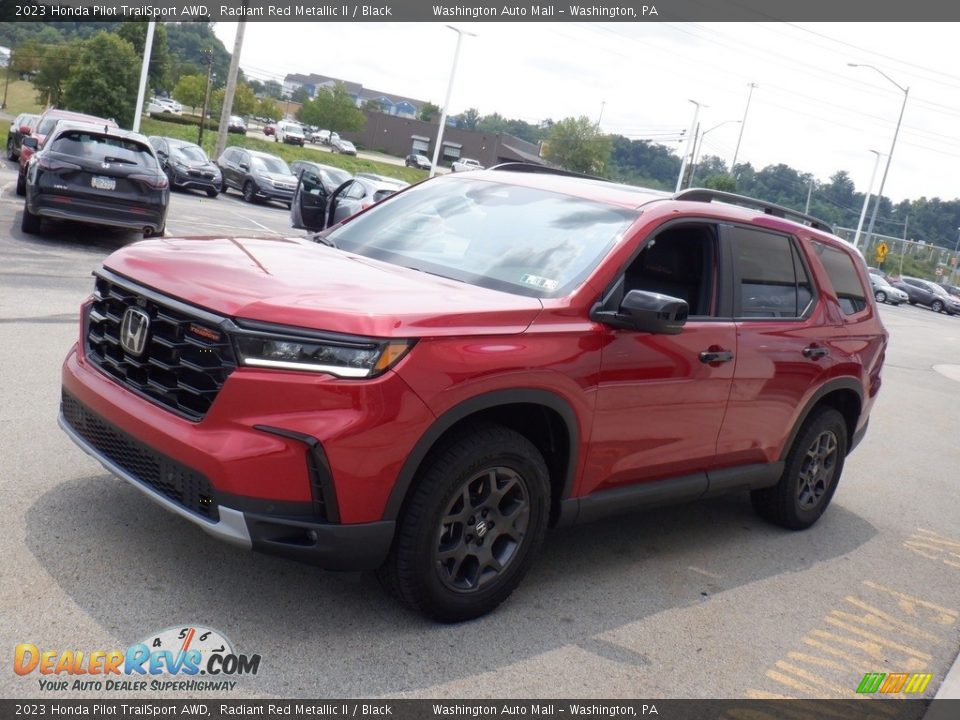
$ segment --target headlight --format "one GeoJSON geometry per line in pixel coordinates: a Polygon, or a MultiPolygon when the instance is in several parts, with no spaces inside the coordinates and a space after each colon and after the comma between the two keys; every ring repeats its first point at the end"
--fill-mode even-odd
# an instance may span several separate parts
{"type": "Polygon", "coordinates": [[[270,334],[245,334],[237,337],[237,347],[241,363],[246,366],[325,373],[344,378],[369,378],[380,374],[396,364],[412,348],[413,342],[408,340],[352,340],[301,338],[292,335],[270,334]]]}

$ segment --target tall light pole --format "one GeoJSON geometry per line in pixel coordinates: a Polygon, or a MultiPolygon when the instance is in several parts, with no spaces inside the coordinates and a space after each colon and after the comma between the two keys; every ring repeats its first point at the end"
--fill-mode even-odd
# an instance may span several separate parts
{"type": "Polygon", "coordinates": [[[748,96],[741,125],[740,131],[734,153],[730,168],[730,175],[733,176],[741,142],[752,97],[753,90],[759,86],[755,83],[752,82],[748,84],[749,89],[748,96]]]}
{"type": "Polygon", "coordinates": [[[476,37],[476,34],[462,30],[450,25],[445,26],[457,33],[457,39],[453,61],[449,77],[445,100],[441,113],[440,122],[429,175],[429,177],[433,177],[436,173],[436,168],[440,153],[445,126],[446,119],[448,112],[459,56],[460,49],[463,37],[465,35],[476,37]]]}
{"type": "Polygon", "coordinates": [[[716,125],[706,130],[699,134],[699,138],[695,143],[695,148],[692,163],[691,175],[688,187],[692,187],[693,185],[695,174],[698,168],[698,162],[700,154],[702,150],[702,145],[704,137],[710,132],[727,124],[734,123],[741,123],[741,120],[727,120],[716,125]]]}
{"type": "Polygon", "coordinates": [[[138,90],[137,102],[135,110],[132,128],[133,132],[139,132],[147,82],[156,22],[152,20],[148,22],[138,90]]]}
{"type": "Polygon", "coordinates": [[[885,73],[874,66],[866,64],[848,63],[849,67],[864,67],[869,68],[877,72],[901,91],[904,95],[903,101],[895,130],[882,177],[876,200],[867,231],[867,244],[872,236],[878,210],[883,196],[883,192],[901,124],[909,93],[909,87],[905,88],[901,86],[897,83],[885,73]]]}
{"type": "Polygon", "coordinates": [[[675,192],[679,192],[681,188],[688,157],[690,156],[691,148],[691,144],[694,140],[695,132],[699,112],[702,107],[708,107],[692,99],[688,101],[695,105],[695,110],[687,139],[687,144],[682,158],[681,165],[676,185],[675,192]]]}
{"type": "Polygon", "coordinates": [[[854,242],[854,247],[859,248],[859,240],[864,221],[869,204],[875,177],[880,158],[884,154],[872,149],[868,151],[876,155],[870,179],[865,196],[865,198],[855,235],[854,242]]]}
{"type": "Polygon", "coordinates": [[[601,106],[598,118],[596,122],[595,127],[598,131],[606,103],[605,100],[601,102],[601,106]]]}
{"type": "MultiPolygon", "coordinates": [[[[228,73],[223,101],[214,157],[219,157],[223,152],[226,146],[229,122],[232,110],[239,69],[239,65],[246,25],[246,20],[240,20],[237,24],[234,46],[228,73]]],[[[246,1],[242,6],[246,9],[246,1]]]]}

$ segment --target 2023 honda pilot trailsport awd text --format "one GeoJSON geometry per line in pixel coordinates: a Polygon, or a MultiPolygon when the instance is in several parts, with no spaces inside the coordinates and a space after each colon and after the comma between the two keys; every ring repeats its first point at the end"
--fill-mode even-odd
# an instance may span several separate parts
{"type": "Polygon", "coordinates": [[[530,567],[550,526],[590,521],[611,513],[747,489],[760,515],[788,529],[806,529],[818,520],[835,492],[846,457],[862,437],[878,390],[886,340],[862,259],[815,218],[737,196],[696,189],[670,195],[591,179],[509,166],[440,177],[413,186],[313,237],[300,239],[156,239],[135,243],[106,258],[83,310],[81,336],[64,363],[61,426],[84,450],[162,505],[223,540],[334,569],[376,569],[385,587],[410,606],[444,622],[485,614],[507,598],[530,567]]]}

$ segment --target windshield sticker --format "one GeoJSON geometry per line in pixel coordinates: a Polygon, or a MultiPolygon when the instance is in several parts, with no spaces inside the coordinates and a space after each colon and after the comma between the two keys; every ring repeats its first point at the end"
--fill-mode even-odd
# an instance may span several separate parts
{"type": "Polygon", "coordinates": [[[525,284],[549,291],[555,290],[558,285],[558,281],[547,278],[530,274],[525,274],[521,277],[520,281],[525,284]]]}

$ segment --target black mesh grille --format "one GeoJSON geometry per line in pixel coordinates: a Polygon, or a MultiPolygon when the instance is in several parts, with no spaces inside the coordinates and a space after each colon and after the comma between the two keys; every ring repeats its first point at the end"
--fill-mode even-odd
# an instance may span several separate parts
{"type": "Polygon", "coordinates": [[[218,508],[214,501],[211,485],[205,476],[157,452],[98,417],[65,392],[62,396],[61,409],[66,422],[74,431],[108,459],[135,478],[177,504],[197,514],[214,521],[219,520],[218,508]]]}
{"type": "Polygon", "coordinates": [[[134,290],[98,276],[87,320],[87,355],[94,364],[128,388],[193,420],[199,420],[206,414],[227,377],[237,366],[229,338],[221,330],[187,313],[148,298],[134,290]],[[129,307],[137,307],[146,313],[150,320],[146,345],[140,356],[134,356],[123,348],[120,341],[124,315],[129,307]]]}

